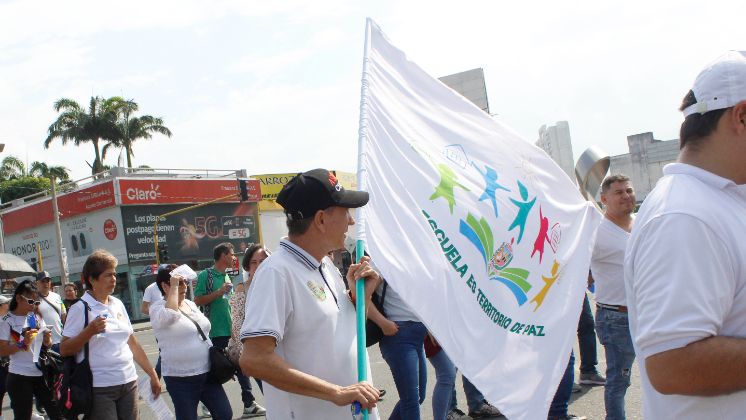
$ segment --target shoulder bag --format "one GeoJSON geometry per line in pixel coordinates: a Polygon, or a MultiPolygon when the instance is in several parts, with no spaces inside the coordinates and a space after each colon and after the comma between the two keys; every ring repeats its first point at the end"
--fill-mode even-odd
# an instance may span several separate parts
{"type": "MultiPolygon", "coordinates": [[[[63,418],[70,419],[77,419],[82,413],[85,417],[89,414],[92,402],[92,375],[89,362],[89,344],[87,341],[84,346],[84,358],[80,363],[76,363],[76,355],[65,357],[63,360],[62,373],[58,376],[54,386],[53,394],[61,414],[63,418]]],[[[79,302],[83,304],[84,318],[84,329],[88,324],[88,313],[90,310],[88,305],[82,298],[79,302]]]]}
{"type": "MultiPolygon", "coordinates": [[[[383,331],[376,323],[369,319],[366,319],[366,347],[369,347],[379,342],[384,335],[383,331]]],[[[384,309],[384,303],[387,287],[387,283],[384,279],[381,296],[374,292],[371,298],[371,301],[381,314],[385,316],[384,309]]]]}
{"type": "MultiPolygon", "coordinates": [[[[209,361],[210,367],[207,376],[207,380],[209,383],[222,384],[233,378],[237,370],[237,366],[229,359],[224,350],[214,346],[210,346],[209,351],[209,361]]],[[[198,323],[179,308],[180,312],[195,325],[196,328],[203,341],[207,341],[207,338],[198,323]]]]}

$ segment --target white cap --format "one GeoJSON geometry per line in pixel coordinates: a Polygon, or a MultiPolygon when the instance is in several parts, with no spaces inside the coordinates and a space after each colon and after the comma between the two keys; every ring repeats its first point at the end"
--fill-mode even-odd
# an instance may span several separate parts
{"type": "Polygon", "coordinates": [[[697,77],[692,88],[697,103],[691,105],[684,109],[682,114],[686,117],[694,113],[703,114],[710,111],[732,107],[742,101],[746,101],[746,51],[729,51],[707,66],[697,77]]]}
{"type": "Polygon", "coordinates": [[[8,296],[0,295],[0,305],[7,303],[10,301],[10,298],[6,297],[8,296]]]}

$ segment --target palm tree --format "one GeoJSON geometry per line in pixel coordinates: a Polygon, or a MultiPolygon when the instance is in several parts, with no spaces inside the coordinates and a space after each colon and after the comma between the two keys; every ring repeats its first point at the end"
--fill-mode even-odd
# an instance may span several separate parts
{"type": "Polygon", "coordinates": [[[116,125],[118,114],[116,108],[122,99],[118,97],[106,99],[97,96],[91,98],[87,112],[78,103],[70,99],[62,98],[54,103],[54,110],[61,113],[48,129],[48,136],[44,143],[44,147],[48,148],[52,141],[57,138],[61,140],[63,145],[71,140],[76,146],[89,141],[94,145],[95,158],[91,168],[94,175],[102,170],[102,162],[99,144],[101,140],[110,140],[118,138],[118,131],[116,125]]]}
{"type": "Polygon", "coordinates": [[[52,178],[56,179],[58,183],[68,182],[70,178],[67,167],[61,166],[50,166],[43,162],[36,161],[32,163],[28,173],[29,176],[47,178],[52,179],[52,178]]]}
{"type": "Polygon", "coordinates": [[[22,160],[14,156],[7,156],[0,163],[0,180],[7,180],[20,178],[26,176],[26,167],[22,160]]]}
{"type": "Polygon", "coordinates": [[[132,168],[133,147],[133,143],[140,138],[148,139],[152,138],[152,133],[159,133],[165,135],[170,138],[172,135],[171,131],[163,125],[163,119],[161,118],[145,115],[138,117],[131,117],[139,108],[138,104],[132,100],[123,100],[118,97],[114,97],[118,102],[112,106],[118,112],[119,116],[117,123],[118,135],[116,139],[110,139],[108,143],[102,148],[102,154],[104,157],[109,149],[113,147],[123,148],[125,150],[128,168],[132,168]]]}

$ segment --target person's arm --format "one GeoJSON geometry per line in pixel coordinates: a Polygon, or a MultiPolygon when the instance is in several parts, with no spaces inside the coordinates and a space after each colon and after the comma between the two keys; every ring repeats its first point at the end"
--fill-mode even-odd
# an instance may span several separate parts
{"type": "Polygon", "coordinates": [[[6,340],[0,340],[0,356],[9,356],[16,353],[21,350],[19,347],[13,344],[6,340]]]}
{"type": "Polygon", "coordinates": [[[625,268],[627,299],[630,306],[630,323],[635,327],[632,332],[637,354],[654,388],[663,394],[711,396],[727,394],[746,389],[746,356],[746,339],[721,336],[723,323],[732,309],[737,282],[734,276],[734,258],[722,238],[700,220],[685,214],[663,215],[641,226],[637,224],[637,238],[631,237],[625,268]]]}
{"type": "Polygon", "coordinates": [[[329,401],[339,406],[349,405],[356,401],[360,403],[363,408],[370,408],[375,407],[379,396],[379,391],[366,381],[347,386],[341,386],[333,384],[316,377],[297,370],[274,352],[275,346],[275,338],[271,336],[258,336],[244,339],[243,344],[243,349],[240,359],[240,365],[244,374],[260,379],[283,391],[329,401]]]}
{"type": "Polygon", "coordinates": [[[227,280],[216,290],[210,293],[206,293],[207,289],[208,274],[206,270],[199,274],[197,285],[195,291],[194,303],[199,306],[204,306],[210,304],[215,300],[222,297],[226,293],[227,293],[232,286],[227,280]]]}
{"type": "Polygon", "coordinates": [[[161,393],[161,386],[160,381],[155,370],[151,364],[145,352],[133,334],[129,336],[128,343],[130,349],[133,355],[135,361],[150,378],[151,391],[156,398],[161,393]]]}
{"type": "Polygon", "coordinates": [[[381,328],[382,332],[387,336],[391,336],[395,335],[398,331],[398,327],[396,323],[388,319],[377,309],[375,305],[371,304],[372,305],[366,306],[367,310],[367,317],[377,325],[381,328]]]}
{"type": "Polygon", "coordinates": [[[230,290],[229,282],[225,282],[220,288],[211,293],[199,296],[195,296],[194,302],[199,306],[207,305],[211,303],[217,299],[222,297],[226,293],[230,290]]]}
{"type": "Polygon", "coordinates": [[[746,375],[740,374],[746,371],[746,339],[722,336],[715,336],[691,343],[684,347],[666,351],[645,358],[645,368],[652,385],[659,392],[663,394],[673,394],[697,396],[714,396],[728,394],[746,389],[746,375]]]}
{"type": "Polygon", "coordinates": [[[179,280],[182,279],[180,276],[171,276],[169,286],[170,286],[168,294],[165,297],[166,302],[165,307],[179,312],[178,292],[179,294],[179,280]]]}
{"type": "Polygon", "coordinates": [[[92,337],[97,334],[105,331],[106,323],[106,319],[101,317],[97,317],[91,320],[90,320],[88,324],[80,333],[73,337],[69,337],[63,336],[60,345],[60,355],[64,357],[76,355],[92,337]]]}
{"type": "Polygon", "coordinates": [[[149,314],[150,302],[143,300],[141,304],[140,310],[142,314],[149,314]]]}
{"type": "Polygon", "coordinates": [[[346,276],[348,286],[353,303],[356,301],[356,280],[362,278],[365,282],[365,290],[366,308],[373,306],[370,300],[373,293],[380,283],[381,279],[377,272],[373,268],[370,264],[370,257],[363,256],[358,263],[350,265],[346,276]]]}

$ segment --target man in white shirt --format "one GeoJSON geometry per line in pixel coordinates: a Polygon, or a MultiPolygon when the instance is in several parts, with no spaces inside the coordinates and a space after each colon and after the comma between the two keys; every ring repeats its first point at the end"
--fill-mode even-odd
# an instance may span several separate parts
{"type": "Polygon", "coordinates": [[[163,299],[163,295],[158,288],[155,281],[148,286],[144,289],[140,310],[142,314],[147,315],[149,314],[150,305],[158,301],[163,299]]]}
{"type": "MultiPolygon", "coordinates": [[[[277,251],[265,260],[256,272],[247,297],[245,319],[240,333],[244,348],[239,362],[245,374],[264,380],[268,419],[323,420],[350,420],[351,405],[357,401],[363,408],[374,408],[380,393],[369,382],[358,382],[356,357],[355,278],[365,278],[366,304],[380,280],[365,256],[361,263],[351,265],[346,280],[353,283],[349,291],[338,270],[327,256],[330,251],[342,248],[348,227],[355,223],[348,209],[364,206],[368,200],[368,192],[346,191],[332,173],[321,168],[297,175],[284,186],[276,201],[283,206],[287,219],[288,237],[282,240],[277,251]]],[[[373,409],[369,419],[378,419],[377,411],[373,409]]]]}
{"type": "Polygon", "coordinates": [[[633,223],[633,215],[636,203],[634,190],[627,176],[621,175],[611,175],[604,180],[601,187],[601,200],[605,208],[604,217],[597,230],[596,239],[591,261],[591,271],[595,285],[597,308],[595,324],[599,340],[604,347],[607,365],[604,398],[607,420],[625,420],[624,398],[630,383],[631,370],[635,355],[629,329],[627,304],[625,294],[624,271],[624,260],[625,250],[633,223]]]}
{"type": "Polygon", "coordinates": [[[625,257],[625,282],[630,325],[636,352],[643,361],[640,365],[643,395],[643,416],[647,419],[742,419],[746,410],[746,224],[746,73],[746,52],[731,51],[720,57],[699,74],[681,106],[685,117],[680,130],[681,151],[677,162],[664,167],[664,176],[645,200],[636,218],[625,257]]]}
{"type": "Polygon", "coordinates": [[[37,272],[36,279],[36,285],[41,301],[39,310],[47,326],[51,327],[52,337],[52,349],[59,353],[59,345],[61,338],[62,327],[66,317],[66,309],[63,303],[61,296],[51,290],[51,278],[49,272],[45,271],[37,272]]]}

